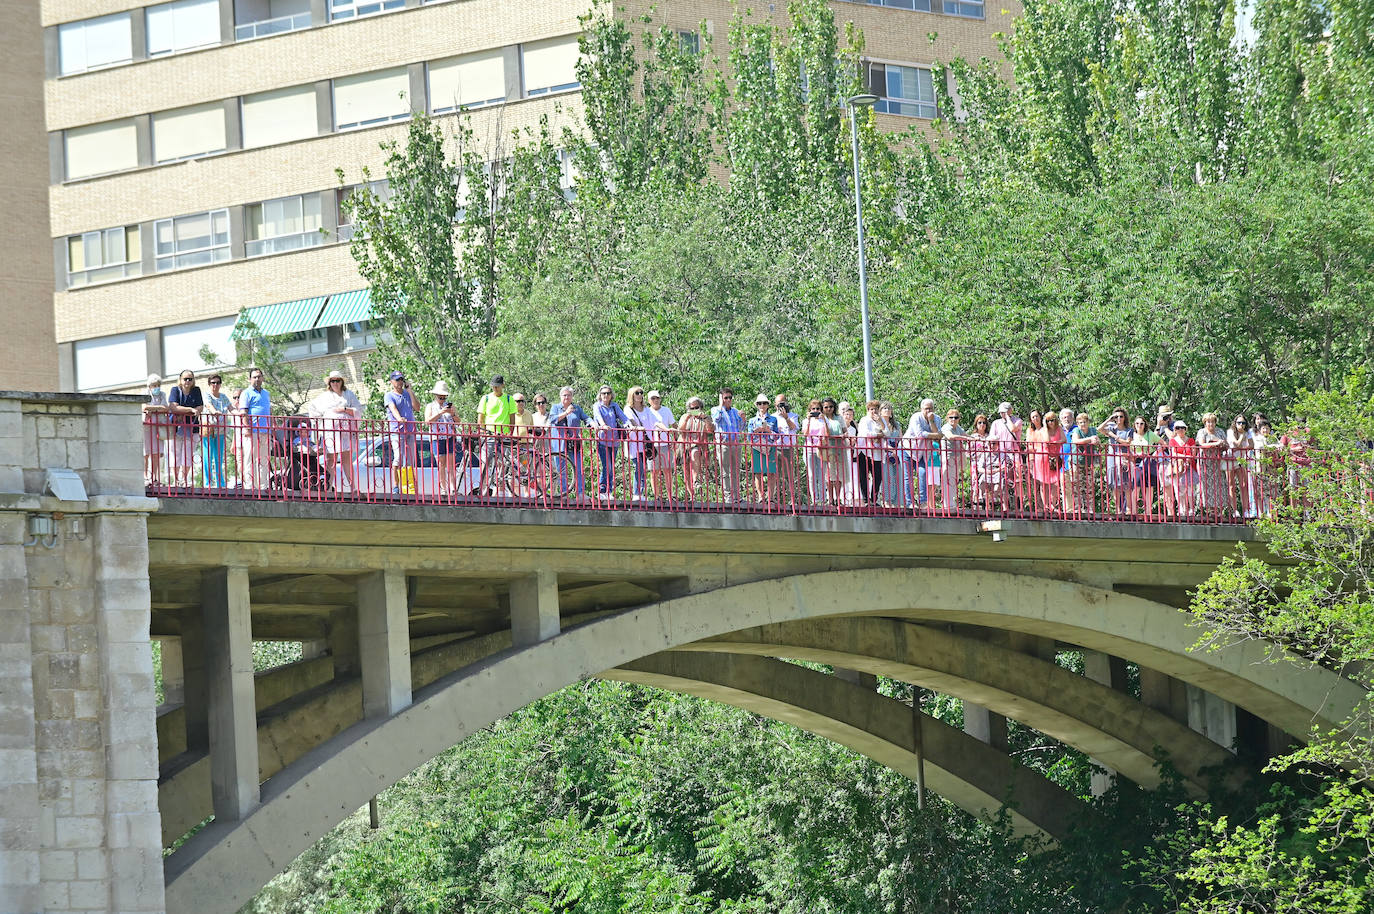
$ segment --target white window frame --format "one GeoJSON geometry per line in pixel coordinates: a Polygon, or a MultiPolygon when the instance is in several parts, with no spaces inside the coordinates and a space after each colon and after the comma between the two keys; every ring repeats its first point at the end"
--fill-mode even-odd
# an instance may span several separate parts
{"type": "MultiPolygon", "coordinates": [[[[149,58],[162,57],[217,46],[223,43],[222,27],[219,22],[218,3],[209,3],[215,8],[216,34],[213,40],[192,45],[182,45],[177,43],[174,36],[172,47],[154,51],[150,43],[153,37],[150,28],[145,38],[145,49],[149,58]]],[[[172,2],[153,5],[146,8],[145,15],[151,15],[153,11],[168,7],[185,5],[190,6],[199,0],[172,0],[172,2]]]]}
{"type": "Polygon", "coordinates": [[[139,230],[137,225],[115,227],[68,236],[66,288],[80,288],[142,275],[141,246],[139,258],[130,258],[128,239],[130,232],[137,239],[139,230]],[[71,244],[79,238],[83,247],[83,267],[79,270],[72,269],[71,244]],[[124,252],[123,260],[106,259],[106,254],[115,236],[118,232],[119,246],[124,252]],[[99,266],[91,266],[85,253],[94,244],[102,255],[99,266]]]}
{"type": "Polygon", "coordinates": [[[323,244],[324,236],[319,227],[323,225],[319,193],[312,193],[272,199],[248,206],[245,213],[245,236],[249,235],[256,214],[260,216],[266,207],[276,205],[288,206],[293,204],[298,208],[296,216],[303,226],[308,222],[307,198],[314,201],[315,211],[312,215],[317,227],[298,232],[254,238],[245,237],[245,256],[249,258],[302,249],[323,244]]]}
{"type": "Polygon", "coordinates": [[[943,14],[962,18],[979,19],[985,19],[985,0],[943,0],[943,14]]]}
{"type": "Polygon", "coordinates": [[[405,0],[328,0],[328,17],[330,22],[344,21],[393,11],[404,8],[405,0]]]}
{"type": "Polygon", "coordinates": [[[132,63],[133,55],[131,14],[126,12],[58,25],[59,72],[60,76],[68,76],[132,63]],[[88,45],[85,39],[87,30],[110,24],[119,19],[124,20],[127,56],[91,65],[85,62],[89,59],[88,45]],[[67,61],[61,51],[65,38],[80,32],[83,53],[82,66],[68,68],[67,61]]]}
{"type": "Polygon", "coordinates": [[[231,235],[227,208],[189,214],[155,221],[153,226],[154,268],[158,273],[213,264],[229,260],[231,249],[231,235]],[[184,221],[204,217],[210,220],[210,244],[182,250],[176,247],[175,233],[178,224],[184,221]],[[172,232],[172,250],[166,254],[158,251],[160,230],[165,224],[172,232]],[[223,218],[225,241],[215,243],[215,222],[223,218]],[[198,262],[182,262],[190,260],[200,260],[201,256],[208,254],[209,259],[198,262]]]}
{"type": "Polygon", "coordinates": [[[931,120],[939,118],[938,99],[934,81],[935,71],[933,67],[919,64],[867,58],[864,61],[864,84],[872,90],[871,68],[875,65],[883,66],[885,75],[882,93],[877,93],[878,101],[874,107],[877,112],[897,116],[931,120]],[[924,71],[929,74],[932,94],[931,100],[915,99],[887,95],[888,84],[886,77],[887,68],[898,67],[919,71],[924,71]],[[892,109],[905,105],[913,106],[918,109],[916,113],[892,109]]]}

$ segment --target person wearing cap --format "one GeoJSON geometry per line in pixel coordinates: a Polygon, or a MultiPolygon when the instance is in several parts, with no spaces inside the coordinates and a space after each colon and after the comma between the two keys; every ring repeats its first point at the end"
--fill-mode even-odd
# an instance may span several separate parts
{"type": "Polygon", "coordinates": [[[424,406],[424,423],[431,436],[431,445],[438,468],[438,487],[440,496],[459,494],[456,462],[457,446],[455,433],[457,424],[461,421],[451,400],[449,388],[444,380],[438,380],[430,391],[434,398],[424,406]]]}
{"type": "Polygon", "coordinates": [[[1015,491],[1019,485],[1020,479],[1021,434],[1023,427],[1023,420],[1016,416],[1011,403],[1004,400],[998,407],[999,418],[993,421],[989,433],[990,440],[995,443],[995,449],[1000,453],[1003,464],[1002,482],[1001,491],[1004,509],[1010,509],[1015,499],[1015,491]]]}
{"type": "Polygon", "coordinates": [[[655,500],[671,498],[673,489],[674,449],[675,442],[673,433],[675,418],[671,409],[664,401],[660,391],[652,390],[647,393],[648,407],[644,415],[650,443],[654,453],[649,459],[649,478],[651,495],[655,500]]]}
{"type": "MultiPolygon", "coordinates": [[[[490,391],[481,398],[477,406],[477,423],[486,429],[488,436],[483,442],[479,490],[486,492],[493,486],[491,476],[497,453],[504,445],[504,437],[509,436],[513,428],[511,420],[516,410],[512,397],[504,391],[504,376],[497,375],[492,378],[490,391]]],[[[504,481],[513,489],[515,480],[504,481]]]]}
{"type": "Polygon", "coordinates": [[[144,438],[145,486],[160,481],[160,470],[163,434],[168,406],[167,394],[161,388],[161,376],[155,373],[148,375],[146,393],[149,401],[142,406],[144,429],[144,438]]]}
{"type": "Polygon", "coordinates": [[[243,423],[240,447],[243,467],[240,472],[243,487],[262,490],[268,486],[271,430],[271,410],[270,395],[264,385],[265,379],[261,368],[252,367],[248,371],[249,384],[240,395],[235,413],[243,423]]]}
{"type": "Polygon", "coordinates": [[[777,500],[777,451],[776,444],[779,427],[778,419],[769,412],[770,400],[766,394],[760,393],[755,399],[756,415],[750,418],[746,429],[751,446],[751,476],[756,499],[761,504],[775,504],[777,500]]]}
{"type": "Polygon", "coordinates": [[[719,402],[709,413],[715,431],[716,443],[716,455],[720,470],[723,499],[726,504],[733,504],[740,496],[740,480],[742,453],[741,437],[744,422],[738,410],[733,407],[733,390],[724,386],[718,391],[719,402]]]}
{"type": "Polygon", "coordinates": [[[391,388],[384,396],[384,408],[387,412],[391,443],[393,476],[393,493],[400,493],[407,467],[413,473],[416,466],[416,417],[419,405],[407,379],[400,371],[392,371],[389,377],[391,388]]]}
{"type": "Polygon", "coordinates": [[[362,414],[362,404],[354,393],[348,389],[343,373],[334,369],[327,377],[326,390],[311,400],[306,407],[306,412],[317,419],[322,432],[327,479],[335,480],[336,466],[342,470],[343,480],[352,492],[358,491],[354,456],[358,445],[358,421],[362,414]]]}

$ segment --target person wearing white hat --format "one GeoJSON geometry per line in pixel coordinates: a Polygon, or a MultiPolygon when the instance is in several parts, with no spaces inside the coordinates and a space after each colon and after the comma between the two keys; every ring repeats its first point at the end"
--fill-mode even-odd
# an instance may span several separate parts
{"type": "Polygon", "coordinates": [[[336,467],[340,468],[350,491],[357,492],[356,470],[354,456],[358,446],[358,420],[362,413],[362,404],[355,394],[346,388],[346,380],[341,371],[333,370],[327,377],[326,390],[311,400],[306,406],[306,413],[318,419],[324,450],[326,479],[336,480],[336,467]]]}
{"type": "Polygon", "coordinates": [[[654,452],[649,462],[649,478],[651,497],[656,500],[671,498],[673,489],[674,449],[673,433],[675,417],[658,390],[650,390],[646,396],[649,406],[644,412],[649,439],[654,452]]]}
{"type": "Polygon", "coordinates": [[[1004,509],[1011,508],[1021,481],[1021,464],[1020,464],[1022,420],[1016,416],[1011,403],[1004,401],[998,405],[999,418],[992,423],[989,436],[1000,452],[1003,464],[1003,484],[1001,488],[1004,509]]]}
{"type": "Polygon", "coordinates": [[[162,443],[168,405],[167,394],[161,389],[161,376],[155,373],[149,375],[147,381],[147,390],[148,402],[142,405],[144,432],[145,485],[150,485],[160,480],[160,467],[163,448],[162,443]]]}
{"type": "Polygon", "coordinates": [[[458,481],[456,465],[456,425],[460,422],[446,382],[438,380],[431,390],[434,399],[425,405],[424,423],[430,433],[432,449],[437,461],[439,494],[445,496],[458,493],[458,481]]]}

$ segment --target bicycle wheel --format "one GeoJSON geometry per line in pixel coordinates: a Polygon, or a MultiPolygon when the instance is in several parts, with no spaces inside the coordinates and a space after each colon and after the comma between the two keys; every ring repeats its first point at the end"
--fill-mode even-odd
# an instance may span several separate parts
{"type": "Polygon", "coordinates": [[[562,498],[570,491],[572,484],[571,468],[565,468],[565,472],[560,475],[558,465],[560,459],[567,460],[561,456],[541,452],[536,455],[533,473],[537,490],[543,495],[555,498],[562,498]]]}

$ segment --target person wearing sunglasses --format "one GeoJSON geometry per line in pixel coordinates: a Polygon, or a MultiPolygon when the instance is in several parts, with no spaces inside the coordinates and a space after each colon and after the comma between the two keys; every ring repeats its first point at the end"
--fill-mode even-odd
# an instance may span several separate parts
{"type": "Polygon", "coordinates": [[[201,418],[201,451],[204,482],[208,488],[226,488],[225,466],[226,419],[232,408],[232,401],[222,390],[222,376],[218,373],[212,373],[208,378],[209,392],[205,395],[201,418]]]}
{"type": "Polygon", "coordinates": [[[310,401],[306,408],[307,413],[317,420],[324,452],[326,479],[335,480],[340,472],[350,491],[358,491],[356,475],[355,454],[358,449],[358,421],[363,411],[362,403],[347,386],[343,373],[334,369],[326,378],[326,390],[310,401]]]}
{"type": "Polygon", "coordinates": [[[733,504],[740,496],[740,480],[742,456],[742,434],[744,430],[744,421],[739,411],[733,407],[733,390],[723,386],[718,392],[719,404],[711,409],[710,415],[716,438],[716,455],[720,470],[723,499],[726,504],[733,504]]]}
{"type": "Polygon", "coordinates": [[[940,479],[943,504],[948,511],[960,507],[958,492],[960,480],[969,474],[968,457],[968,445],[970,435],[961,424],[961,412],[955,408],[949,408],[941,430],[942,436],[941,472],[940,479]]]}
{"type": "Polygon", "coordinates": [[[747,428],[748,437],[751,445],[751,475],[756,501],[761,504],[776,505],[778,496],[777,473],[777,439],[779,431],[778,419],[770,412],[770,399],[764,394],[759,394],[755,401],[756,415],[749,420],[747,428]]]}
{"type": "Polygon", "coordinates": [[[1106,485],[1111,494],[1114,509],[1118,514],[1125,511],[1128,490],[1132,479],[1131,463],[1126,449],[1133,431],[1125,409],[1117,408],[1097,429],[1102,439],[1106,451],[1105,462],[1106,485]]]}
{"type": "Polygon", "coordinates": [[[975,415],[968,443],[973,489],[974,504],[981,502],[986,512],[992,514],[1002,502],[1002,488],[1004,477],[1004,462],[999,443],[991,437],[991,424],[986,414],[975,415]]]}
{"type": "Polygon", "coordinates": [[[190,370],[183,370],[179,376],[178,385],[170,392],[168,403],[171,429],[170,446],[168,451],[171,485],[181,488],[190,488],[194,482],[194,463],[195,439],[199,431],[199,416],[203,406],[202,392],[195,382],[195,373],[190,370]]]}
{"type": "Polygon", "coordinates": [[[1236,416],[1227,431],[1228,459],[1226,463],[1230,489],[1236,493],[1237,502],[1244,517],[1251,518],[1255,516],[1256,494],[1254,490],[1255,451],[1254,436],[1250,429],[1247,418],[1243,414],[1236,416]]]}

